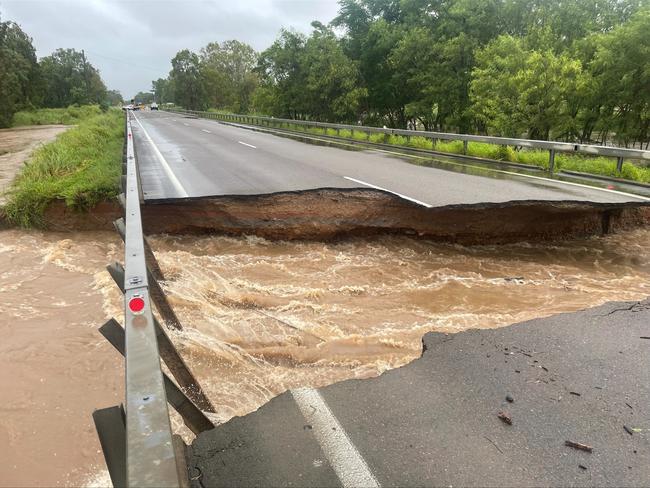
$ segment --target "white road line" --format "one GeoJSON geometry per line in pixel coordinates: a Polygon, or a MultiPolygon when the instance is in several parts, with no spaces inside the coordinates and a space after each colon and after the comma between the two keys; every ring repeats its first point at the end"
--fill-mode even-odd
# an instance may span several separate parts
{"type": "Polygon", "coordinates": [[[204,129],[202,129],[203,132],[211,134],[211,131],[204,129]]]}
{"type": "Polygon", "coordinates": [[[187,123],[183,123],[184,126],[189,126],[189,124],[187,123]]]}
{"type": "Polygon", "coordinates": [[[254,149],[256,149],[256,146],[251,145],[241,141],[238,141],[238,143],[254,149]]]}
{"type": "Polygon", "coordinates": [[[157,157],[169,179],[174,187],[181,198],[188,197],[189,195],[172,170],[168,163],[151,138],[148,133],[139,120],[133,113],[135,119],[142,130],[149,143],[150,143],[157,157]]]}
{"type": "Polygon", "coordinates": [[[367,464],[350,439],[317,390],[306,388],[290,390],[304,418],[312,427],[312,431],[320,446],[338,477],[344,488],[379,488],[379,483],[370,470],[367,464]]]}
{"type": "Polygon", "coordinates": [[[423,206],[429,208],[433,206],[426,203],[391,190],[371,184],[357,179],[346,176],[344,176],[345,179],[367,186],[373,188],[391,193],[402,198],[423,206]]]}

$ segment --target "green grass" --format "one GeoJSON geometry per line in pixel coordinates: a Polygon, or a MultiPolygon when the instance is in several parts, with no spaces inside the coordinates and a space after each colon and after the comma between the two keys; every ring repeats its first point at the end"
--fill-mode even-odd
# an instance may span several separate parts
{"type": "Polygon", "coordinates": [[[41,125],[51,125],[55,124],[72,125],[77,124],[83,121],[101,114],[102,112],[98,105],[86,105],[84,106],[72,106],[65,108],[38,109],[30,111],[21,111],[14,114],[12,126],[16,127],[20,126],[41,125]]]}
{"type": "Polygon", "coordinates": [[[119,180],[121,172],[122,151],[124,136],[124,116],[120,110],[111,110],[106,113],[81,120],[79,125],[58,136],[55,141],[38,149],[16,179],[8,192],[8,201],[4,209],[5,216],[11,222],[22,227],[37,227],[43,225],[43,213],[49,204],[57,200],[64,200],[67,206],[79,210],[86,210],[101,202],[115,197],[119,191],[119,180]]]}

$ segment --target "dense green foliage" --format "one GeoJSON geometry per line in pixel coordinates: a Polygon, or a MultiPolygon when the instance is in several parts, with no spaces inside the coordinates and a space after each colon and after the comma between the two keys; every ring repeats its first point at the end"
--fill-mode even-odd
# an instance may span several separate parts
{"type": "Polygon", "coordinates": [[[27,227],[38,226],[41,222],[44,211],[48,204],[55,200],[65,200],[67,205],[76,209],[87,209],[99,202],[114,198],[118,193],[124,135],[124,117],[120,110],[112,109],[105,113],[84,119],[75,127],[62,134],[53,142],[38,149],[14,182],[8,194],[9,200],[4,209],[7,219],[17,225],[27,227]]]}
{"type": "Polygon", "coordinates": [[[79,52],[73,49],[58,49],[52,54],[37,61],[31,38],[15,23],[8,21],[3,22],[0,18],[0,127],[7,127],[11,125],[14,113],[21,110],[29,110],[37,107],[60,108],[76,105],[99,104],[104,106],[121,104],[123,98],[116,90],[107,91],[97,69],[88,62],[83,51],[79,52]]]}
{"type": "Polygon", "coordinates": [[[97,105],[87,105],[83,106],[72,106],[65,108],[46,108],[20,111],[14,114],[12,126],[45,125],[57,124],[70,125],[77,124],[84,120],[102,113],[101,108],[97,105]]]}
{"type": "Polygon", "coordinates": [[[18,25],[12,22],[0,22],[0,127],[6,127],[10,125],[14,112],[22,108],[30,106],[38,96],[34,88],[38,79],[38,66],[35,51],[31,43],[31,39],[22,31],[18,25]]]}
{"type": "Polygon", "coordinates": [[[586,142],[615,143],[628,147],[650,144],[650,1],[638,0],[339,0],[339,14],[328,27],[314,21],[310,36],[283,29],[272,46],[255,56],[251,48],[236,41],[208,45],[199,55],[184,49],[175,56],[169,78],[155,81],[156,91],[165,95],[165,99],[190,109],[212,108],[293,118],[446,131],[586,142]]]}

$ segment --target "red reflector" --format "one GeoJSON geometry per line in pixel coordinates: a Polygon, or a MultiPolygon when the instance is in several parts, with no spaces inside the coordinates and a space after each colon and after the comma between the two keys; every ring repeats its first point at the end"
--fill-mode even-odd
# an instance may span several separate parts
{"type": "Polygon", "coordinates": [[[139,297],[133,297],[129,302],[129,309],[134,313],[138,313],[143,311],[145,304],[143,298],[139,297]]]}

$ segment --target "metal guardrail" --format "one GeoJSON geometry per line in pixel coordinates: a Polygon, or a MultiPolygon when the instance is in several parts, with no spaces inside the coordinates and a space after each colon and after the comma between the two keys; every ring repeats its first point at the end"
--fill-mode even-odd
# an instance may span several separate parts
{"type": "Polygon", "coordinates": [[[126,371],[126,480],[129,487],[176,487],[181,486],[174,451],[167,400],[161,367],[154,321],[151,308],[140,207],[139,187],[130,116],[127,111],[127,121],[125,233],[125,276],[124,283],[126,371]]]}
{"type": "Polygon", "coordinates": [[[594,156],[612,157],[617,159],[617,170],[620,174],[624,159],[650,160],[650,151],[646,150],[629,149],[604,146],[572,143],[523,139],[438,132],[392,129],[356,125],[336,124],[319,122],[235,114],[223,114],[214,112],[194,111],[177,108],[166,108],[167,111],[229,122],[263,126],[273,126],[294,125],[327,129],[334,129],[338,133],[342,130],[354,131],[370,134],[398,135],[408,137],[422,137],[437,140],[462,141],[464,146],[464,153],[467,154],[469,142],[478,142],[504,146],[515,146],[525,148],[549,150],[549,172],[554,173],[555,157],[556,152],[577,153],[594,156]]]}

